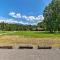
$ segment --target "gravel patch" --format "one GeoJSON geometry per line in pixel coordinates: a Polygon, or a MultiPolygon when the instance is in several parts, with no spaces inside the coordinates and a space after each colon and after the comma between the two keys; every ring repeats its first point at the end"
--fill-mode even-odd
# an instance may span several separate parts
{"type": "Polygon", "coordinates": [[[0,49],[0,60],[60,60],[60,49],[48,49],[50,50],[46,49],[47,50],[41,49],[42,50],[38,49],[29,49],[31,50],[25,49],[26,50],[22,49],[23,50],[19,49],[10,49],[12,50],[8,49],[0,49]]]}

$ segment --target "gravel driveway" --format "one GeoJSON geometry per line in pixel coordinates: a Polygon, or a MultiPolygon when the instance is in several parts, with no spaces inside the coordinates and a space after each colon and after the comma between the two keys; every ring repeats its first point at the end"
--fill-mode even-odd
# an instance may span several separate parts
{"type": "Polygon", "coordinates": [[[40,50],[36,49],[29,49],[31,50],[27,49],[0,49],[0,60],[60,60],[60,50],[58,49],[49,49],[51,50],[47,49],[43,50],[44,49],[38,49],[40,50]]]}

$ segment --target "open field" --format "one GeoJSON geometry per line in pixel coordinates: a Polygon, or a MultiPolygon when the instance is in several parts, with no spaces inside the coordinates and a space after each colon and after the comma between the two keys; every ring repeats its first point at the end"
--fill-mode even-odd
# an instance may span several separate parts
{"type": "Polygon", "coordinates": [[[30,31],[10,31],[12,32],[8,31],[0,31],[0,45],[12,45],[16,46],[14,45],[26,44],[35,45],[33,46],[38,45],[43,46],[47,46],[60,47],[60,34],[58,33],[51,34],[46,32],[42,32],[30,31]]]}
{"type": "Polygon", "coordinates": [[[51,33],[39,31],[0,31],[0,35],[11,35],[9,36],[14,35],[22,37],[33,38],[53,38],[58,37],[59,38],[60,37],[60,33],[51,33]]]}

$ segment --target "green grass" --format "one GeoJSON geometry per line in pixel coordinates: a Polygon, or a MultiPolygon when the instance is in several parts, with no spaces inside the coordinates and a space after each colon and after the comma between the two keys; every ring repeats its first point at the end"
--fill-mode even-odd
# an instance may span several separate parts
{"type": "Polygon", "coordinates": [[[45,32],[33,31],[15,31],[17,32],[9,31],[1,31],[0,33],[8,33],[5,35],[16,35],[20,36],[29,37],[39,38],[43,38],[56,37],[60,37],[60,34],[58,33],[51,33],[45,32]],[[10,32],[11,32],[11,33],[10,34],[10,32]]]}
{"type": "Polygon", "coordinates": [[[45,46],[46,45],[46,46],[49,46],[49,45],[54,47],[60,47],[60,33],[52,33],[52,34],[47,32],[39,32],[39,31],[15,31],[15,32],[14,31],[0,31],[0,46],[2,44],[2,45],[6,44],[6,45],[12,44],[13,45],[17,44],[18,46],[19,44],[32,44],[32,45],[41,45],[42,46],[42,45],[45,46]],[[3,34],[3,33],[6,33],[6,34],[3,34]],[[24,37],[26,37],[25,39],[24,37]],[[2,35],[1,35],[2,34],[2,35]],[[23,36],[24,36],[24,37],[23,36]]]}

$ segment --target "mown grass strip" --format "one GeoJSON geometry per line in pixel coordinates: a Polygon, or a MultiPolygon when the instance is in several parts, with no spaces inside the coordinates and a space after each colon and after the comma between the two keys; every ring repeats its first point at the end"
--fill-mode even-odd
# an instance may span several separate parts
{"type": "Polygon", "coordinates": [[[51,38],[60,37],[60,34],[58,33],[51,33],[45,32],[33,31],[14,31],[16,32],[12,31],[11,30],[11,34],[10,31],[8,31],[6,35],[14,35],[23,36],[29,38],[46,38],[53,37],[51,38]]]}

